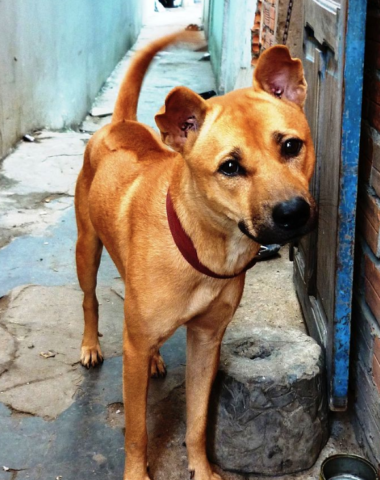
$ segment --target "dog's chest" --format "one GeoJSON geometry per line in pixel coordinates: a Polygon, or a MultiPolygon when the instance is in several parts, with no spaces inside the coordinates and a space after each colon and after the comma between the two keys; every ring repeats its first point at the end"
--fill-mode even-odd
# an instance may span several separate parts
{"type": "Polygon", "coordinates": [[[207,279],[189,291],[189,288],[184,294],[181,301],[182,307],[177,313],[180,313],[180,324],[197,317],[211,315],[232,315],[236,309],[238,305],[243,287],[243,282],[239,280],[231,280],[227,281],[216,279],[207,279]]]}

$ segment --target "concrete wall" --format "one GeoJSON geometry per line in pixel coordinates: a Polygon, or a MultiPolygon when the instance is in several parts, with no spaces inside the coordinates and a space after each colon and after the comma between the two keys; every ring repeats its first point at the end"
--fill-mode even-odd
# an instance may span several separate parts
{"type": "Polygon", "coordinates": [[[101,0],[0,0],[0,29],[1,33],[0,52],[0,159],[4,156],[15,142],[25,133],[45,126],[52,129],[60,129],[78,124],[86,113],[93,99],[117,62],[133,43],[140,30],[144,3],[140,0],[115,0],[108,2],[101,0]]]}
{"type": "Polygon", "coordinates": [[[207,29],[212,66],[215,74],[219,93],[224,93],[244,86],[248,86],[252,84],[251,50],[251,29],[253,25],[257,1],[255,0],[241,0],[238,2],[230,0],[210,0],[209,6],[208,23],[207,29]]]}

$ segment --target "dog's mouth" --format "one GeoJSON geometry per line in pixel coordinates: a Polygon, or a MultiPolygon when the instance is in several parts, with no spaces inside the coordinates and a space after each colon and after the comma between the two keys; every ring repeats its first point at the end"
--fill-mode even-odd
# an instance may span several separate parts
{"type": "Polygon", "coordinates": [[[290,231],[285,231],[275,226],[267,227],[269,226],[264,226],[259,229],[255,235],[250,232],[248,226],[244,221],[240,221],[238,224],[240,231],[252,240],[257,243],[261,245],[279,244],[283,245],[298,240],[303,236],[309,233],[315,228],[314,221],[308,222],[308,224],[300,228],[290,231]]]}
{"type": "Polygon", "coordinates": [[[246,223],[243,220],[238,223],[238,226],[241,232],[251,239],[257,243],[261,243],[259,239],[257,237],[250,233],[250,232],[246,223]]]}

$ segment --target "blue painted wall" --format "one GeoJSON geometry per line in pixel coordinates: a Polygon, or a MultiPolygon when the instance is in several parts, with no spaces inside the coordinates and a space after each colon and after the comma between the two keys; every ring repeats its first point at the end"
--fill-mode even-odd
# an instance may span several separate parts
{"type": "Polygon", "coordinates": [[[31,130],[45,126],[54,129],[59,129],[77,124],[81,121],[96,94],[118,61],[135,40],[141,27],[144,1],[140,0],[114,0],[110,2],[101,0],[0,0],[0,29],[1,33],[0,52],[0,158],[4,156],[9,149],[22,135],[31,130]]]}

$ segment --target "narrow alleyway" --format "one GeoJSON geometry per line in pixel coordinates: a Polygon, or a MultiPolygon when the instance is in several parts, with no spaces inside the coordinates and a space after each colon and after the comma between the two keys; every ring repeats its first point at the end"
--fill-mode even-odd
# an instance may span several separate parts
{"type": "MultiPolygon", "coordinates": [[[[51,479],[74,480],[87,478],[121,480],[124,462],[121,370],[123,302],[124,292],[118,273],[105,252],[99,275],[100,321],[101,341],[106,360],[101,368],[87,371],[79,365],[79,350],[83,325],[81,301],[82,295],[77,284],[74,257],[76,234],[73,199],[76,178],[81,167],[84,148],[92,133],[109,121],[119,84],[133,52],[151,39],[194,23],[201,24],[201,11],[198,6],[186,9],[173,9],[154,14],[145,25],[135,46],[118,65],[78,131],[52,132],[47,130],[31,133],[36,139],[32,142],[21,142],[0,166],[0,480],[44,480],[51,479]]],[[[170,372],[165,380],[152,381],[149,394],[150,469],[154,480],[175,480],[188,477],[186,451],[183,445],[185,429],[184,391],[185,331],[180,329],[161,350],[170,372]]],[[[278,258],[258,264],[247,276],[247,284],[242,303],[230,328],[253,324],[305,330],[292,282],[292,266],[285,247],[278,258]]],[[[139,107],[139,120],[154,127],[154,115],[164,101],[166,95],[175,85],[185,85],[198,92],[216,89],[210,63],[203,58],[207,47],[204,36],[192,50],[179,48],[163,52],[157,58],[145,81],[139,107]]],[[[332,436],[320,459],[337,451],[359,452],[349,428],[340,422],[334,424],[332,436]]],[[[318,475],[320,460],[311,471],[279,478],[315,479],[318,475]]],[[[260,477],[223,473],[224,480],[256,479],[260,477]]]]}

